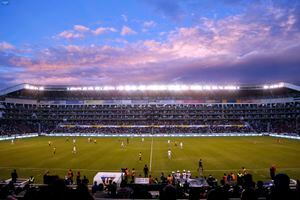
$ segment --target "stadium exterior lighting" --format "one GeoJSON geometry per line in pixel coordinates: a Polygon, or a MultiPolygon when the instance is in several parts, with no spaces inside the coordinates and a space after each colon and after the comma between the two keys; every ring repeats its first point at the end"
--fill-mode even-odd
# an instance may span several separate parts
{"type": "Polygon", "coordinates": [[[264,84],[263,89],[275,89],[284,87],[284,83],[281,82],[281,83],[269,85],[265,85],[264,84]]]}
{"type": "Polygon", "coordinates": [[[205,90],[211,90],[211,86],[207,85],[206,85],[202,88],[205,90]]]}
{"type": "Polygon", "coordinates": [[[136,88],[141,91],[142,91],[146,90],[146,86],[144,85],[140,85],[136,88]]]}
{"type": "Polygon", "coordinates": [[[124,89],[126,91],[136,91],[138,89],[137,86],[133,85],[126,85],[124,89]]]}
{"type": "Polygon", "coordinates": [[[203,88],[201,85],[191,85],[190,88],[190,90],[196,90],[200,91],[204,89],[203,88]]]}
{"type": "Polygon", "coordinates": [[[218,86],[212,86],[212,90],[218,90],[218,86]]]}
{"type": "Polygon", "coordinates": [[[26,84],[25,84],[24,88],[30,90],[37,90],[41,91],[44,90],[44,87],[42,86],[39,87],[37,86],[26,84]]]}
{"type": "MultiPolygon", "coordinates": [[[[77,86],[70,87],[66,87],[67,91],[202,91],[223,90],[239,90],[240,88],[239,86],[229,85],[196,85],[198,84],[190,85],[171,84],[169,85],[130,85],[108,86],[110,85],[102,86],[88,86],[76,87],[77,86]]],[[[26,89],[33,90],[37,90],[42,91],[46,89],[42,86],[36,86],[28,84],[25,84],[24,88],[26,89]]],[[[284,86],[284,83],[280,83],[278,84],[268,85],[264,85],[262,89],[266,89],[279,88],[284,86]]]]}
{"type": "Polygon", "coordinates": [[[113,86],[105,86],[104,85],[103,90],[107,91],[112,90],[112,91],[117,89],[113,86]]]}
{"type": "Polygon", "coordinates": [[[116,90],[121,91],[125,90],[124,89],[124,86],[120,85],[122,86],[118,86],[117,85],[116,90]]]}

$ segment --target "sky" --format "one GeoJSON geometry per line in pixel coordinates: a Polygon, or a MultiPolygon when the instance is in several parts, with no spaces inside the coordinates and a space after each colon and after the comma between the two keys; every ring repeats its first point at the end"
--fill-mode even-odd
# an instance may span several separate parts
{"type": "Polygon", "coordinates": [[[207,0],[75,0],[0,0],[0,89],[22,83],[60,85],[64,84],[75,85],[171,84],[260,84],[281,82],[300,83],[300,0],[219,0],[213,1],[207,0]]]}

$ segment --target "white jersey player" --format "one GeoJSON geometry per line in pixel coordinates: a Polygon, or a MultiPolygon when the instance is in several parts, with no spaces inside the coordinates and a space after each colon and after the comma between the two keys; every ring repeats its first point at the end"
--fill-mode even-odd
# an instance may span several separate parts
{"type": "Polygon", "coordinates": [[[14,139],[12,139],[11,142],[11,144],[14,144],[14,139]]]}
{"type": "Polygon", "coordinates": [[[123,141],[122,140],[121,147],[122,148],[126,147],[125,146],[123,141]]]}
{"type": "Polygon", "coordinates": [[[168,140],[167,143],[170,144],[170,140],[168,140]]]}
{"type": "Polygon", "coordinates": [[[187,174],[187,179],[190,179],[191,177],[191,173],[188,169],[187,174]]]}
{"type": "Polygon", "coordinates": [[[74,154],[78,153],[77,152],[76,146],[73,146],[73,150],[72,153],[74,154]]]}
{"type": "Polygon", "coordinates": [[[181,175],[179,170],[178,169],[175,175],[175,179],[178,180],[180,179],[180,175],[181,175]]]}
{"type": "Polygon", "coordinates": [[[180,142],[180,149],[183,149],[183,144],[184,143],[180,142]]]}
{"type": "Polygon", "coordinates": [[[182,175],[182,179],[185,181],[187,178],[187,174],[185,170],[183,170],[182,175]]]}
{"type": "Polygon", "coordinates": [[[144,142],[144,138],[142,138],[142,142],[144,142]]]}
{"type": "Polygon", "coordinates": [[[170,148],[168,151],[168,159],[171,159],[171,155],[172,157],[171,153],[172,155],[170,148]]]}
{"type": "Polygon", "coordinates": [[[74,139],[73,137],[73,143],[75,146],[76,141],[75,137],[74,139]]]}

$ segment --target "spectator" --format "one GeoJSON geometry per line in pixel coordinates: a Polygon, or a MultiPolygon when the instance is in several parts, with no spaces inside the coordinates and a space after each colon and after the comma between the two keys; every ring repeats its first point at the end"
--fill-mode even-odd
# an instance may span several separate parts
{"type": "Polygon", "coordinates": [[[78,171],[76,177],[76,183],[77,185],[81,184],[81,176],[80,171],[78,171]]]}
{"type": "Polygon", "coordinates": [[[272,165],[270,168],[270,176],[272,180],[274,180],[276,171],[276,169],[275,165],[272,165]]]}
{"type": "Polygon", "coordinates": [[[274,178],[274,185],[272,189],[271,188],[270,200],[281,200],[285,199],[290,200],[296,200],[297,198],[296,193],[295,193],[291,191],[289,186],[290,182],[290,177],[285,174],[276,174],[274,178]]]}
{"type": "Polygon", "coordinates": [[[15,168],[11,174],[11,179],[13,183],[16,183],[17,181],[18,175],[16,170],[15,168]]]}
{"type": "Polygon", "coordinates": [[[87,177],[85,175],[82,180],[82,184],[84,185],[88,185],[89,181],[87,177]]]}

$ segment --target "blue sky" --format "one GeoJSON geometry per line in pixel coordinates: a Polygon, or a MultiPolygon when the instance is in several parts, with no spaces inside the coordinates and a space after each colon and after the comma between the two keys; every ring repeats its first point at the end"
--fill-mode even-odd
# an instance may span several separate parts
{"type": "Polygon", "coordinates": [[[201,0],[112,0],[108,1],[92,0],[41,1],[35,0],[1,0],[0,9],[0,84],[4,87],[25,82],[38,84],[78,84],[93,85],[110,84],[114,85],[123,84],[190,83],[271,83],[281,81],[299,83],[300,63],[300,4],[298,0],[263,1],[221,0],[217,1],[201,0]]]}

